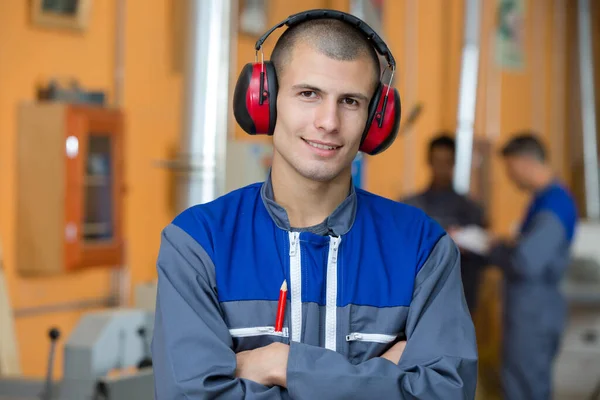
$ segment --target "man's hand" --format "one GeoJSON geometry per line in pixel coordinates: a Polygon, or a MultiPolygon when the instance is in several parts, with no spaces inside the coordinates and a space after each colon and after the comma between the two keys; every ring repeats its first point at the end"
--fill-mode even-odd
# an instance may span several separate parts
{"type": "Polygon", "coordinates": [[[395,364],[398,364],[402,355],[403,352],[406,345],[406,341],[399,341],[381,356],[381,357],[386,359],[390,361],[395,364]]]}
{"type": "Polygon", "coordinates": [[[456,225],[451,225],[446,228],[447,233],[451,236],[453,236],[456,232],[460,230],[460,226],[456,225]]]}
{"type": "Polygon", "coordinates": [[[286,380],[289,346],[282,343],[275,342],[267,346],[238,353],[236,356],[237,360],[236,377],[253,381],[266,386],[275,386],[286,387],[286,380]]]}

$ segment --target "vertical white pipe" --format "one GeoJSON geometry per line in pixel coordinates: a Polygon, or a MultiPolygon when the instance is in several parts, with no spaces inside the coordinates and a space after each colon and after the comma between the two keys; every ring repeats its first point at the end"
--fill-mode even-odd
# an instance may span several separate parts
{"type": "Polygon", "coordinates": [[[578,0],[579,51],[581,102],[581,111],[583,134],[585,187],[586,197],[586,214],[588,219],[596,219],[600,218],[600,182],[598,176],[599,171],[596,132],[595,100],[593,70],[592,43],[590,8],[589,0],[578,0]]]}
{"type": "Polygon", "coordinates": [[[479,59],[480,6],[479,0],[465,0],[465,27],[459,95],[457,134],[456,164],[454,174],[454,188],[458,193],[467,194],[470,186],[471,165],[472,155],[477,88],[479,59]]]}
{"type": "Polygon", "coordinates": [[[182,209],[196,204],[209,202],[222,194],[225,186],[226,147],[229,125],[230,62],[232,29],[232,0],[189,0],[188,43],[186,64],[183,133],[181,144],[181,153],[189,169],[187,177],[181,185],[179,209],[182,209]]]}

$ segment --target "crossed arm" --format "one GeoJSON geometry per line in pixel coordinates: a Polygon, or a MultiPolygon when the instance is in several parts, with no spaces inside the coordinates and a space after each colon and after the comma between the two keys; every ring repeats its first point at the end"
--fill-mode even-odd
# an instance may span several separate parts
{"type": "MultiPolygon", "coordinates": [[[[286,378],[289,353],[289,346],[278,342],[277,342],[264,347],[246,351],[236,354],[236,359],[237,363],[236,374],[237,378],[250,380],[266,386],[279,386],[287,389],[287,382],[286,378]]],[[[386,359],[394,364],[398,364],[402,355],[403,350],[406,346],[406,341],[399,341],[380,357],[386,359]]]]}
{"type": "Polygon", "coordinates": [[[171,226],[164,231],[157,265],[159,278],[153,342],[152,346],[156,400],[213,398],[250,399],[324,398],[336,399],[380,398],[461,399],[474,397],[477,375],[477,355],[474,328],[467,310],[461,283],[459,253],[449,236],[442,238],[417,276],[413,298],[407,320],[405,349],[400,343],[388,353],[357,365],[350,363],[344,355],[324,348],[293,342],[289,345],[276,344],[236,355],[232,349],[233,342],[221,313],[209,266],[198,262],[203,249],[177,227],[171,226]]]}

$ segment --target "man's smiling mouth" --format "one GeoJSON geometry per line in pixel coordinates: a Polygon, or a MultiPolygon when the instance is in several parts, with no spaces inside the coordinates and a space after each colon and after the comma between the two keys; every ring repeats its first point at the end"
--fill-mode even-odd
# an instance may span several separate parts
{"type": "Polygon", "coordinates": [[[306,139],[303,139],[306,143],[313,147],[324,150],[335,150],[342,147],[331,143],[326,143],[315,141],[310,141],[306,139]]]}

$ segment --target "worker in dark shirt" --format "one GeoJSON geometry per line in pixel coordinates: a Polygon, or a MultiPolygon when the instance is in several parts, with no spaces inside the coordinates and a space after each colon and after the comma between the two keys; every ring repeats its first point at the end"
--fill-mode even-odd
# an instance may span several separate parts
{"type": "MultiPolygon", "coordinates": [[[[483,209],[471,199],[456,192],[453,188],[453,174],[455,162],[455,139],[448,133],[442,132],[431,141],[428,148],[428,161],[431,172],[431,180],[429,186],[426,190],[402,200],[402,202],[418,207],[435,220],[445,229],[450,232],[455,229],[470,225],[474,225],[482,227],[486,226],[483,209]]],[[[485,259],[461,248],[461,272],[466,300],[471,314],[475,311],[477,300],[481,271],[485,265],[485,259]]]]}

